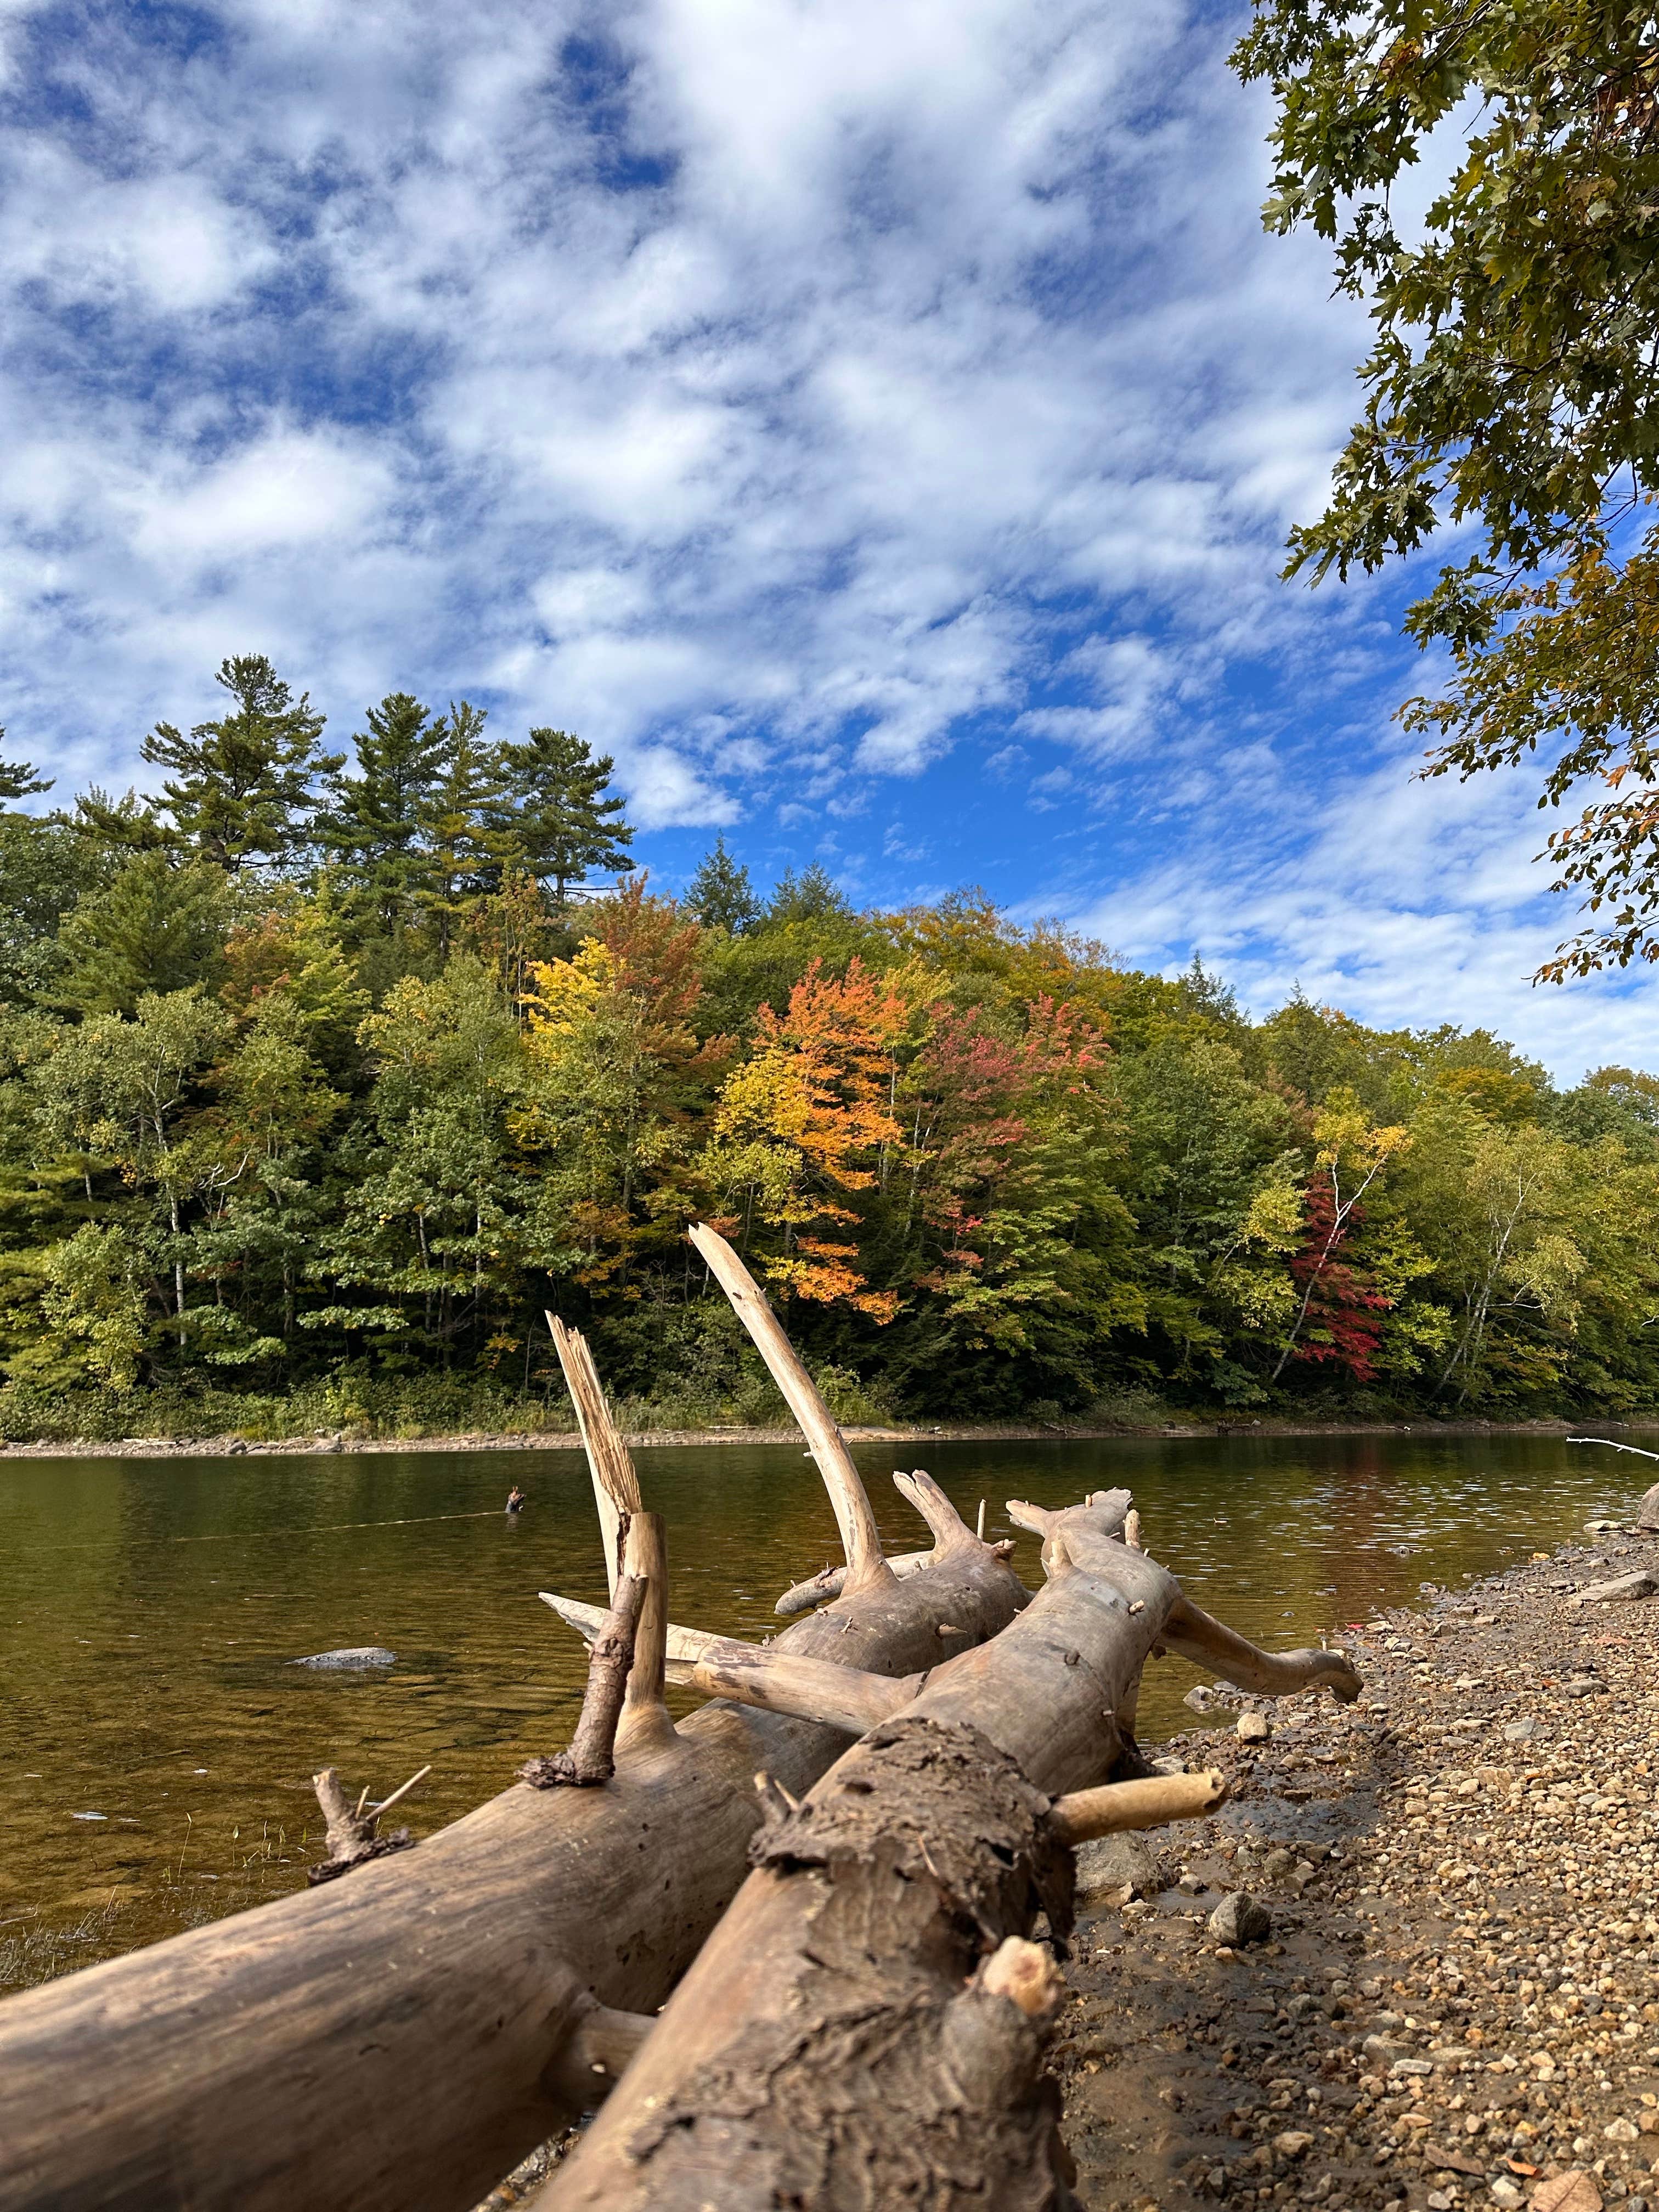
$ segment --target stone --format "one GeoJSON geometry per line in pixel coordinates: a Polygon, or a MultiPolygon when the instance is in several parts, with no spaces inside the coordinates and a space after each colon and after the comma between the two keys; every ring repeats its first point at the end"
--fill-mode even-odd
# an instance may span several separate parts
{"type": "Polygon", "coordinates": [[[1229,1894],[1209,1917],[1208,1931],[1220,1942],[1237,1947],[1265,1941],[1272,1932],[1272,1917],[1267,1908],[1242,1889],[1229,1894]]]}
{"type": "Polygon", "coordinates": [[[1639,2140],[1641,2130],[1635,2123],[1621,2115],[1605,2124],[1602,2132],[1606,2139],[1615,2143],[1630,2144],[1639,2140]]]}
{"type": "Polygon", "coordinates": [[[1634,1525],[1639,1531],[1659,1531],[1659,1484],[1656,1484],[1645,1495],[1638,1507],[1634,1525]]]}
{"type": "Polygon", "coordinates": [[[1286,2130],[1273,2138],[1273,2148],[1277,2154],[1287,2160],[1303,2157],[1313,2145],[1314,2138],[1310,2133],[1301,2130],[1286,2130]]]}
{"type": "Polygon", "coordinates": [[[1263,1870],[1270,1878],[1279,1879],[1291,1872],[1295,1863],[1293,1854],[1288,1850],[1281,1846],[1268,1851],[1263,1862],[1263,1870]]]}
{"type": "Polygon", "coordinates": [[[1532,2212],[1601,2212],[1602,2198],[1595,2177],[1585,2169],[1572,2169],[1540,2181],[1530,2199],[1532,2212]]]}
{"type": "Polygon", "coordinates": [[[1237,1735],[1242,1741],[1258,1742],[1268,1740],[1272,1733],[1271,1725],[1266,1715],[1258,1712],[1248,1711],[1241,1715],[1237,1724],[1237,1735]]]}
{"type": "Polygon", "coordinates": [[[1129,1897],[1155,1895],[1164,1885],[1157,1856],[1139,1832],[1127,1832],[1094,1839],[1078,1847],[1076,1853],[1076,1890],[1079,1901],[1105,1898],[1109,1893],[1127,1893],[1129,1897]]]}
{"type": "Polygon", "coordinates": [[[1186,1872],[1179,1877],[1177,1887],[1184,1895],[1197,1896],[1202,1894],[1206,1886],[1202,1877],[1191,1872],[1186,1872]]]}
{"type": "Polygon", "coordinates": [[[1490,2185],[1490,2192],[1492,2201],[1502,2209],[1502,2212],[1516,2212],[1525,2201],[1523,2192],[1516,2182],[1505,2177],[1499,2177],[1490,2185]]]}
{"type": "Polygon", "coordinates": [[[1642,1571],[1579,1590],[1575,1601],[1581,1606],[1595,1603],[1634,1602],[1651,1598],[1659,1593],[1659,1575],[1642,1571]]]}
{"type": "Polygon", "coordinates": [[[320,1671],[349,1671],[393,1665],[396,1661],[396,1653],[384,1646],[345,1647],[297,1659],[289,1663],[320,1671]]]}
{"type": "Polygon", "coordinates": [[[1530,1741],[1537,1733],[1538,1724],[1534,1717],[1529,1716],[1506,1724],[1502,1732],[1505,1741],[1522,1742],[1530,1741]]]}

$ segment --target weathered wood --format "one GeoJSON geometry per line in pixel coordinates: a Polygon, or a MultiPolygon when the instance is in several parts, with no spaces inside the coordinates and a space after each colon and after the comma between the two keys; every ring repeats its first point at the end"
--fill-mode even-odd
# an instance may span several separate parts
{"type": "Polygon", "coordinates": [[[796,1355],[762,1290],[726,1241],[703,1224],[689,1231],[690,1240],[721,1285],[750,1334],[800,1428],[828,1489],[839,1525],[847,1565],[846,1589],[850,1591],[893,1579],[883,1557],[878,1534],[865,1490],[846,1443],[814,1383],[796,1355]]]}
{"type": "Polygon", "coordinates": [[[621,1516],[641,1511],[643,1500],[630,1455],[613,1421],[586,1341],[549,1310],[545,1316],[575,1413],[590,1470],[607,1568],[607,1585],[614,1595],[618,1575],[618,1527],[621,1516]]]}
{"type": "Polygon", "coordinates": [[[427,1764],[382,1802],[366,1810],[368,1792],[366,1787],[354,1807],[334,1768],[326,1767],[313,1777],[313,1787],[325,1816],[328,1860],[308,1869],[308,1882],[313,1887],[339,1876],[369,1860],[412,1847],[416,1838],[406,1827],[380,1835],[378,1826],[386,1813],[411,1791],[432,1770],[427,1764]]]}
{"type": "MultiPolygon", "coordinates": [[[[570,1745],[563,1753],[532,1759],[519,1769],[520,1778],[536,1788],[590,1787],[604,1784],[614,1774],[617,1734],[635,1652],[635,1638],[648,1586],[646,1577],[624,1571],[620,1574],[611,1603],[590,1647],[589,1674],[582,1707],[570,1745]]],[[[623,1539],[631,1516],[623,1516],[623,1539]]]]}
{"type": "MultiPolygon", "coordinates": [[[[613,1778],[601,1789],[538,1791],[520,1784],[399,1856],[361,1866],[349,1880],[291,1897],[0,2002],[0,2212],[466,2212],[507,2170],[609,2087],[582,2053],[594,2014],[650,2015],[667,1996],[738,1887],[762,1809],[752,1784],[758,1771],[798,1800],[848,1742],[845,1731],[717,1702],[673,1728],[659,1702],[624,1703],[613,1778]]],[[[943,1626],[984,1639],[1012,1618],[1030,1594],[989,1547],[960,1548],[902,1584],[884,1573],[785,1632],[772,1648],[876,1674],[918,1674],[939,1659],[943,1626]]],[[[629,1565],[654,1517],[639,1511],[630,1520],[629,1565]]],[[[652,1588],[665,1590],[665,1572],[644,1560],[652,1588]]],[[[635,1656],[651,1631],[648,1593],[635,1656]]]]}
{"type": "Polygon", "coordinates": [[[1069,1846],[1112,1833],[1152,1828],[1176,1820],[1204,1817],[1218,1808],[1225,1797],[1225,1777],[1217,1769],[1196,1774],[1158,1775],[1071,1792],[1056,1799],[1048,1815],[1048,1829],[1055,1839],[1069,1846]]]}
{"type": "Polygon", "coordinates": [[[1352,1703],[1358,1695],[1363,1683],[1350,1661],[1341,1650],[1307,1648],[1284,1653],[1267,1653],[1182,1596],[1174,1605],[1160,1640],[1172,1652],[1215,1669],[1224,1680],[1246,1691],[1277,1698],[1310,1688],[1328,1687],[1340,1702],[1352,1703]]]}
{"type": "MultiPolygon", "coordinates": [[[[1154,1559],[1120,1540],[1127,1498],[1109,1493],[1058,1514],[1010,1506],[1013,1518],[1042,1529],[1048,1583],[995,1642],[938,1667],[905,1711],[874,1729],[755,1844],[756,1869],[608,2104],[537,2202],[541,2212],[604,2205],[608,2212],[696,2212],[713,2203],[738,2212],[783,2203],[827,2212],[882,2203],[926,2203],[932,2212],[1042,2212],[1068,2203],[1066,2162],[1054,2135],[1053,2093],[1038,2077],[1041,2038],[1014,2002],[987,2016],[985,1954],[1026,1934],[1039,1908],[1061,1935],[1069,1923],[1072,1863],[1050,1800],[1094,1787],[1122,1747],[1117,1717],[1129,1686],[1180,1598],[1176,1583],[1154,1559]]],[[[1214,1799],[1209,1778],[1179,1778],[1189,1795],[1214,1799]]]]}

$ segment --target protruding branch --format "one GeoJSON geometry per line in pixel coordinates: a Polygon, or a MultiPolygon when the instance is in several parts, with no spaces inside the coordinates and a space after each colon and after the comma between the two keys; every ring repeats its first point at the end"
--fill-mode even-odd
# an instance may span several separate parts
{"type": "Polygon", "coordinates": [[[923,1519],[933,1534],[936,1551],[942,1553],[975,1545],[979,1542],[939,1485],[925,1471],[918,1469],[907,1474],[895,1469],[892,1480],[901,1493],[923,1519]]]}
{"type": "Polygon", "coordinates": [[[1224,1679],[1249,1692],[1276,1698],[1314,1687],[1328,1686],[1340,1702],[1352,1703],[1363,1687],[1360,1677],[1342,1651],[1305,1649],[1275,1655],[1263,1650],[1182,1596],[1172,1607],[1160,1639],[1171,1652],[1214,1668],[1224,1679]]]}
{"type": "Polygon", "coordinates": [[[840,1431],[758,1285],[729,1243],[705,1224],[696,1224],[689,1231],[690,1240],[726,1291],[800,1427],[826,1486],[841,1533],[848,1571],[845,1589],[848,1594],[891,1577],[882,1555],[879,1536],[868,1497],[840,1431]]]}
{"type": "Polygon", "coordinates": [[[553,1757],[532,1759],[520,1769],[520,1778],[538,1788],[597,1786],[614,1774],[614,1747],[647,1587],[642,1576],[625,1572],[619,1579],[615,1599],[591,1648],[588,1680],[580,1716],[569,1749],[553,1757]]]}
{"type": "Polygon", "coordinates": [[[1091,1538],[1120,1534],[1133,1504],[1130,1492],[1121,1489],[1090,1494],[1083,1509],[1050,1510],[1021,1500],[1006,1500],[1005,1510],[1015,1525],[1042,1536],[1042,1564],[1046,1577],[1051,1578],[1072,1563],[1063,1524],[1069,1516],[1073,1528],[1079,1527],[1076,1517],[1080,1511],[1088,1514],[1087,1530],[1091,1538]]]}
{"type": "Polygon", "coordinates": [[[1175,1820],[1201,1817],[1217,1809],[1225,1797],[1225,1778],[1218,1769],[1199,1774],[1161,1775],[1071,1792],[1055,1800],[1048,1816],[1048,1831],[1058,1840],[1070,1846],[1109,1833],[1154,1827],[1175,1820]]]}
{"type": "MultiPolygon", "coordinates": [[[[792,1586],[776,1602],[775,1611],[784,1617],[801,1613],[842,1595],[847,1578],[846,1567],[830,1565],[817,1574],[792,1586]]],[[[934,1565],[940,1553],[933,1550],[889,1556],[885,1563],[896,1578],[902,1580],[934,1565]]],[[[989,1555],[1006,1559],[1015,1548],[1012,1540],[1004,1538],[982,1547],[989,1555]]]]}
{"type": "Polygon", "coordinates": [[[589,1349],[584,1339],[549,1311],[545,1316],[577,1417],[592,1481],[606,1562],[609,1589],[615,1595],[619,1569],[617,1530],[621,1515],[638,1512],[642,1507],[641,1494],[631,1459],[611,1418],[589,1349]]]}
{"type": "Polygon", "coordinates": [[[313,1785],[326,1821],[325,1836],[330,1859],[308,1869],[307,1879],[312,1887],[327,1881],[368,1861],[411,1847],[416,1839],[406,1827],[382,1836],[377,1832],[380,1820],[431,1771],[429,1765],[422,1767],[380,1804],[365,1812],[368,1791],[365,1789],[354,1806],[335,1769],[327,1766],[313,1778],[313,1785]]]}
{"type": "MultiPolygon", "coordinates": [[[[667,1679],[713,1697],[825,1723],[857,1735],[885,1719],[915,1695],[926,1676],[919,1672],[896,1679],[711,1632],[669,1625],[665,1637],[667,1679]]],[[[542,1592],[543,1600],[591,1644],[608,1617],[595,1607],[542,1592]]]]}

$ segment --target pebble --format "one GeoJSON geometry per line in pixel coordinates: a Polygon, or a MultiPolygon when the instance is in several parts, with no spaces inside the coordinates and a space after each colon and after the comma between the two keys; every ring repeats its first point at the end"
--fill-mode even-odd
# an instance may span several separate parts
{"type": "Polygon", "coordinates": [[[1079,1923],[1070,2007],[1055,2042],[1067,2136],[1090,2212],[1252,2211],[1423,2212],[1648,2212],[1659,2198],[1659,1646],[1640,1605],[1578,1606],[1585,1584],[1659,1571],[1659,1542],[1623,1528],[1519,1564],[1467,1592],[1425,1593],[1419,1612],[1393,1611],[1344,1636],[1366,1686],[1352,1709],[1311,1693],[1276,1706],[1271,1736],[1244,1751],[1232,1735],[1199,1732],[1167,1747],[1227,1769],[1231,1798],[1216,1817],[1177,1830],[1181,1869],[1228,1893],[1210,1915],[1182,1887],[1079,1923]],[[1266,1928],[1255,1933],[1256,1889],[1277,1886],[1266,1928]]]}
{"type": "Polygon", "coordinates": [[[1266,1715],[1256,1711],[1247,1711],[1241,1715],[1237,1724],[1237,1734],[1240,1740],[1248,1742],[1262,1742],[1270,1739],[1272,1733],[1271,1723],[1266,1715]]]}

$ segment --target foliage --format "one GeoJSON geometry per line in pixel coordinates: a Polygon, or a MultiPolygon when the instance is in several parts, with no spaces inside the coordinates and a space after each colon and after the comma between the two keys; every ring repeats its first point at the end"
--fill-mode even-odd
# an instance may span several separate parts
{"type": "MultiPolygon", "coordinates": [[[[466,703],[438,716],[399,692],[373,710],[320,822],[302,797],[268,828],[283,868],[203,858],[171,811],[100,798],[58,818],[0,813],[0,866],[20,888],[0,949],[0,1434],[71,1434],[558,1426],[568,1418],[544,1317],[550,1308],[586,1329],[627,1418],[644,1427],[781,1419],[778,1395],[727,1304],[690,1255],[685,1227],[713,1218],[740,1244],[846,1417],[1159,1418],[1182,1407],[1286,1413],[1629,1411],[1659,1402],[1659,1077],[1607,1066],[1565,1091],[1497,1036],[1446,1026],[1381,1032],[1301,996],[1253,1021],[1217,976],[1141,975],[1054,924],[1015,927],[975,890],[893,915],[858,911],[821,869],[787,877],[764,902],[719,844],[682,902],[635,874],[577,902],[569,881],[514,861],[501,817],[514,771],[466,703]]],[[[570,811],[605,799],[583,756],[570,811]]]]}
{"type": "Polygon", "coordinates": [[[1659,427],[1659,57],[1650,13],[1585,0],[1493,8],[1466,0],[1257,0],[1255,22],[1233,57],[1243,76],[1270,82],[1277,104],[1270,228],[1309,225],[1334,245],[1339,289],[1369,304],[1376,337],[1360,373],[1366,407],[1339,460],[1325,513],[1292,534],[1291,569],[1371,568],[1418,549],[1438,526],[1478,523],[1481,542],[1411,609],[1407,625],[1420,644],[1449,649],[1455,678],[1442,697],[1412,701],[1406,720],[1437,738],[1429,772],[1467,775],[1516,761],[1564,730],[1571,742],[1549,773],[1540,804],[1556,805],[1584,781],[1612,793],[1549,842],[1566,885],[1614,908],[1611,927],[1587,930],[1540,971],[1550,978],[1654,953],[1656,824],[1650,793],[1656,538],[1650,532],[1631,558],[1632,520],[1652,501],[1659,427]],[[1391,191],[1439,130],[1462,142],[1415,243],[1401,235],[1391,191]]]}

